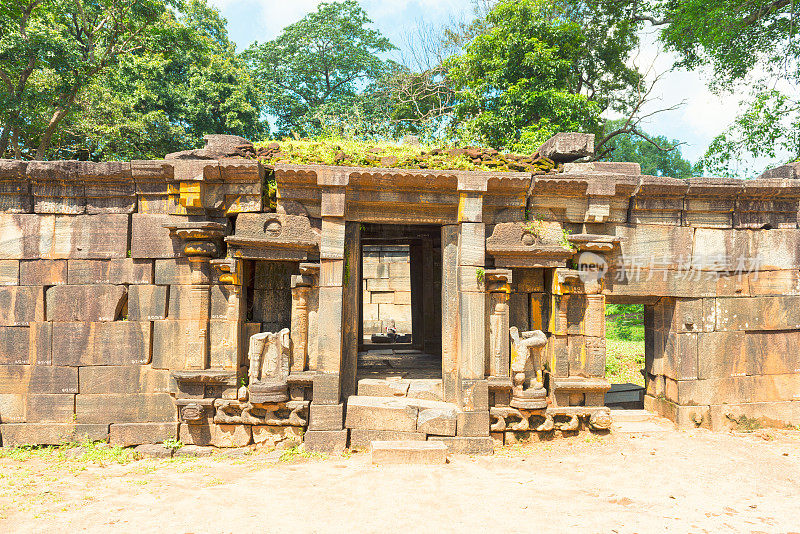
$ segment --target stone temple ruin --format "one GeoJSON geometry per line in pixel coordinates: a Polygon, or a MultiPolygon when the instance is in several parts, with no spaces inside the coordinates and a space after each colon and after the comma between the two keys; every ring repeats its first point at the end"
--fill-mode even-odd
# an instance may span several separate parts
{"type": "Polygon", "coordinates": [[[242,139],[210,135],[207,147],[161,160],[104,163],[1,161],[0,172],[0,434],[4,447],[25,443],[51,444],[88,437],[128,445],[178,438],[186,444],[229,446],[303,439],[308,450],[327,451],[364,447],[374,440],[440,440],[452,451],[490,453],[494,442],[610,429],[613,414],[605,404],[605,303],[644,303],[646,334],[646,407],[685,427],[721,428],[743,417],[777,425],[800,424],[800,163],[781,167],[750,181],[702,178],[684,180],[641,175],[637,163],[570,163],[591,152],[593,136],[562,133],[546,143],[539,152],[564,165],[561,173],[408,170],[278,164],[273,170],[255,160],[230,157],[242,139]],[[372,344],[370,336],[390,318],[411,336],[402,343],[372,344]],[[271,212],[264,185],[273,172],[277,185],[277,209],[271,212]]]}

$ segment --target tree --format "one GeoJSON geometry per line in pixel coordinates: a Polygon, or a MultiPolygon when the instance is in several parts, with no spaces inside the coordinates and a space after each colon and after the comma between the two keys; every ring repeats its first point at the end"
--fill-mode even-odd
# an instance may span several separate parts
{"type": "Polygon", "coordinates": [[[215,133],[234,134],[256,139],[267,134],[266,122],[261,116],[261,99],[250,72],[228,38],[225,19],[204,0],[193,0],[183,4],[181,10],[165,14],[162,21],[153,26],[147,46],[122,58],[79,97],[81,112],[73,116],[63,130],[59,145],[65,156],[84,148],[96,159],[145,159],[162,157],[167,153],[197,146],[204,134],[215,133]]]}
{"type": "MultiPolygon", "coordinates": [[[[19,131],[17,157],[37,157],[111,159],[141,159],[162,157],[166,153],[196,146],[206,133],[232,133],[256,138],[266,133],[261,115],[261,101],[251,74],[228,38],[225,19],[204,0],[187,0],[161,11],[156,20],[148,22],[136,39],[136,45],[120,50],[108,64],[91,76],[82,75],[79,85],[63,82],[76,76],[69,63],[70,51],[40,47],[36,66],[26,86],[20,121],[15,128],[3,126],[3,133],[19,131]],[[45,150],[41,149],[41,135],[48,127],[54,100],[63,88],[76,92],[70,96],[72,104],[66,108],[49,135],[45,150]],[[57,60],[49,56],[61,54],[57,60]]],[[[45,30],[44,36],[52,40],[60,35],[57,23],[45,30]]]]}
{"type": "Polygon", "coordinates": [[[300,135],[311,135],[324,126],[317,115],[323,106],[332,102],[357,99],[364,96],[369,85],[381,76],[385,65],[379,55],[395,48],[379,31],[367,27],[372,23],[356,0],[347,0],[340,3],[321,3],[316,11],[284,29],[276,39],[262,44],[255,43],[246,50],[245,56],[265,97],[267,112],[278,117],[277,125],[283,133],[293,132],[300,135]]]}
{"type": "Polygon", "coordinates": [[[628,66],[629,56],[637,44],[636,25],[623,15],[618,2],[593,0],[579,2],[552,0],[506,0],[498,3],[487,15],[481,31],[465,45],[463,54],[451,60],[449,74],[456,89],[455,120],[462,137],[469,141],[522,151],[536,150],[539,144],[558,131],[578,130],[600,134],[602,130],[602,113],[607,110],[630,111],[636,106],[636,90],[642,86],[643,79],[636,69],[628,66]]]}
{"type": "Polygon", "coordinates": [[[37,145],[34,156],[39,160],[44,157],[52,139],[62,122],[72,109],[79,93],[122,56],[140,48],[146,37],[146,29],[156,22],[172,3],[159,0],[138,0],[134,3],[114,0],[34,0],[0,10],[3,37],[0,41],[0,70],[4,85],[2,100],[13,103],[11,112],[5,114],[0,137],[0,149],[7,150],[7,139],[14,134],[18,138],[25,128],[24,134],[37,145]],[[23,114],[27,115],[23,124],[23,114]]]}
{"type": "Polygon", "coordinates": [[[780,151],[788,154],[789,159],[800,159],[800,96],[797,89],[800,84],[800,40],[797,35],[800,22],[798,3],[794,0],[681,0],[662,0],[639,5],[633,16],[650,22],[661,29],[660,38],[667,48],[678,55],[677,66],[693,69],[709,68],[711,89],[722,95],[742,85],[750,88],[751,95],[729,129],[713,141],[704,159],[705,169],[729,175],[737,174],[737,161],[742,155],[775,157],[780,151]]]}
{"type": "MultiPolygon", "coordinates": [[[[663,136],[649,136],[645,138],[627,133],[613,137],[600,158],[607,161],[628,162],[636,162],[641,165],[642,173],[646,175],[665,176],[676,178],[687,178],[692,176],[692,165],[682,157],[678,141],[670,140],[663,136]]],[[[617,120],[606,125],[607,129],[614,130],[622,126],[624,120],[617,120]]]]}

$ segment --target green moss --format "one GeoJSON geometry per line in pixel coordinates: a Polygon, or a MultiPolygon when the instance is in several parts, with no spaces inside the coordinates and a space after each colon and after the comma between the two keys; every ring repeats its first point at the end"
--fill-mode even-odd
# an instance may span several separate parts
{"type": "MultiPolygon", "coordinates": [[[[491,149],[472,147],[465,149],[427,145],[407,145],[390,142],[371,142],[340,138],[321,139],[285,139],[277,141],[266,140],[254,144],[255,152],[262,161],[268,164],[311,164],[362,167],[385,167],[407,169],[511,171],[542,173],[561,170],[551,159],[515,154],[504,154],[491,149]]],[[[270,187],[267,183],[267,193],[271,194],[270,187]]]]}

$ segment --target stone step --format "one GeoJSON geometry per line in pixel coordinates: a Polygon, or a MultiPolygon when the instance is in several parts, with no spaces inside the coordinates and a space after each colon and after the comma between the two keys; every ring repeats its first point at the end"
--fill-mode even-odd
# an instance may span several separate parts
{"type": "Polygon", "coordinates": [[[614,423],[623,422],[642,422],[651,420],[658,417],[657,415],[642,409],[612,409],[611,413],[614,423]]]}
{"type": "Polygon", "coordinates": [[[407,379],[399,377],[392,377],[388,378],[367,378],[359,380],[357,394],[361,396],[390,397],[405,397],[436,401],[443,401],[443,396],[442,383],[441,379],[407,379]]]}
{"type": "Polygon", "coordinates": [[[356,395],[349,397],[346,410],[345,425],[349,429],[415,432],[441,436],[455,436],[459,409],[453,404],[416,398],[400,397],[380,397],[356,395]]]}
{"type": "Polygon", "coordinates": [[[612,410],[611,414],[613,419],[612,432],[621,433],[641,433],[666,432],[674,429],[673,423],[667,419],[652,413],[645,410],[612,410]]]}
{"type": "Polygon", "coordinates": [[[371,446],[371,459],[373,464],[385,465],[390,464],[442,464],[446,463],[448,448],[442,441],[372,441],[371,446]]]}

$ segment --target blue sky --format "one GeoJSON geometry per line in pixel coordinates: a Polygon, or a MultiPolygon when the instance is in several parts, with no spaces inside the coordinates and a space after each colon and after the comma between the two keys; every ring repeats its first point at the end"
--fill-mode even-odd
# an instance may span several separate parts
{"type": "MultiPolygon", "coordinates": [[[[736,113],[743,94],[717,96],[708,91],[703,73],[680,71],[673,71],[662,77],[654,92],[655,99],[650,105],[650,111],[685,101],[685,105],[676,110],[657,115],[643,125],[647,132],[686,142],[681,151],[692,163],[702,156],[711,140],[725,129],[736,113]]],[[[282,28],[298,20],[310,11],[315,10],[319,0],[210,0],[222,13],[228,21],[229,34],[241,50],[255,40],[266,41],[278,35],[282,28]]],[[[470,18],[472,3],[468,0],[361,0],[361,4],[367,12],[377,28],[401,49],[404,42],[403,36],[414,29],[417,24],[443,24],[453,18],[470,18]]],[[[643,43],[638,55],[637,65],[644,70],[652,64],[656,73],[666,71],[672,66],[673,58],[656,47],[654,35],[643,35],[643,43]]]]}

